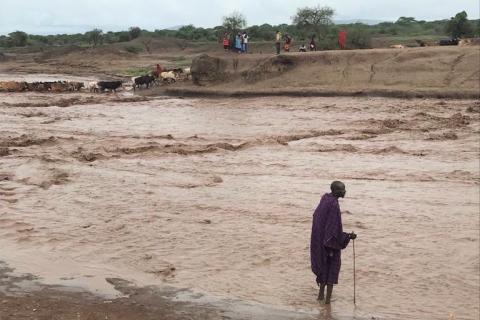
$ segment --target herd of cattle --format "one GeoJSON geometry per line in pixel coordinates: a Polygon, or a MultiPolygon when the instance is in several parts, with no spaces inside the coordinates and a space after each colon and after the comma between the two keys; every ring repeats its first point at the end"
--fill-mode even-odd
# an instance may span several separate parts
{"type": "MultiPolygon", "coordinates": [[[[171,70],[158,73],[154,72],[148,75],[144,75],[131,78],[130,84],[134,91],[143,87],[148,88],[155,85],[159,85],[162,83],[166,84],[170,84],[175,82],[179,79],[189,79],[191,74],[190,68],[176,68],[171,70]]],[[[100,81],[96,82],[91,82],[87,85],[90,92],[102,92],[106,90],[114,91],[123,85],[123,81],[100,81]]]]}
{"type": "Polygon", "coordinates": [[[143,87],[148,88],[155,85],[166,84],[170,84],[175,82],[180,79],[190,79],[190,68],[180,69],[182,68],[178,68],[156,74],[154,71],[152,74],[135,77],[132,77],[130,81],[111,80],[107,81],[93,81],[88,83],[73,81],[46,81],[36,82],[14,81],[0,81],[0,92],[23,92],[27,91],[36,92],[67,92],[80,91],[83,89],[87,89],[91,92],[102,92],[109,91],[116,92],[116,90],[124,86],[133,88],[133,90],[139,89],[143,87]]]}
{"type": "Polygon", "coordinates": [[[63,81],[48,81],[42,82],[8,81],[0,82],[0,91],[9,92],[19,92],[28,91],[43,92],[47,91],[56,92],[65,92],[80,91],[85,86],[83,82],[63,81]]]}

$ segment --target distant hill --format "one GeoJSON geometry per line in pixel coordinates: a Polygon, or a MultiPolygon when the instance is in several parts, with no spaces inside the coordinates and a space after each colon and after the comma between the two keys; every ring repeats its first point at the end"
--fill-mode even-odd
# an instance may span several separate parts
{"type": "Polygon", "coordinates": [[[334,23],[337,24],[349,24],[360,23],[370,25],[375,25],[384,22],[394,22],[392,21],[377,20],[361,19],[340,19],[338,20],[334,20],[334,23]]]}
{"type": "Polygon", "coordinates": [[[178,31],[179,29],[185,26],[186,25],[176,25],[178,26],[174,26],[163,29],[165,30],[178,31]]]}

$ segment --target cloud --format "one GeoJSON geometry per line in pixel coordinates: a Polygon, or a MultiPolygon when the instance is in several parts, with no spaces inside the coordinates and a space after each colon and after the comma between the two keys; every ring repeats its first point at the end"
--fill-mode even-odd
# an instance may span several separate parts
{"type": "MultiPolygon", "coordinates": [[[[105,0],[26,0],[20,1],[2,0],[2,9],[0,13],[0,33],[7,33],[16,30],[23,30],[30,33],[47,33],[84,32],[94,27],[115,31],[124,30],[131,26],[137,26],[150,30],[166,28],[172,26],[190,24],[203,27],[211,27],[221,24],[222,17],[238,10],[246,16],[248,25],[268,23],[273,24],[290,23],[298,7],[318,5],[318,0],[207,0],[105,0]]],[[[325,0],[320,3],[335,8],[337,19],[352,19],[395,20],[401,16],[411,16],[418,19],[429,20],[447,19],[458,12],[466,10],[471,19],[479,19],[478,1],[468,0],[444,1],[432,0],[363,0],[325,0]]]]}

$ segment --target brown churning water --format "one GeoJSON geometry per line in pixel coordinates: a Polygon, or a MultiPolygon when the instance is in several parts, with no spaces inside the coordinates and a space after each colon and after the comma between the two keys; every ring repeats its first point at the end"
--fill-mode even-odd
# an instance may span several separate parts
{"type": "MultiPolygon", "coordinates": [[[[0,151],[0,237],[6,252],[2,258],[14,266],[30,263],[32,271],[48,279],[68,275],[81,279],[113,274],[147,284],[187,287],[214,295],[298,309],[317,309],[315,280],[310,270],[309,245],[312,212],[332,180],[342,180],[347,185],[347,197],[341,201],[345,231],[356,231],[357,309],[352,311],[353,293],[352,257],[351,246],[345,250],[339,284],[334,290],[334,312],[341,315],[375,316],[390,319],[447,319],[451,313],[458,319],[477,319],[479,312],[479,103],[474,101],[404,100],[374,98],[162,99],[128,104],[109,102],[67,107],[15,107],[16,95],[4,94],[0,98],[11,104],[0,108],[1,130],[0,151]],[[64,261],[75,268],[60,268],[64,261]],[[59,267],[51,271],[52,262],[59,267]]],[[[29,95],[20,98],[35,102],[49,97],[29,95]]]]}

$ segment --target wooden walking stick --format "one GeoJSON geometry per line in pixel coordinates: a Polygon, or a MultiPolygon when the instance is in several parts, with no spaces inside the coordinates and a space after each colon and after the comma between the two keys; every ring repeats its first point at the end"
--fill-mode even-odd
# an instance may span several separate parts
{"type": "Polygon", "coordinates": [[[353,296],[354,306],[356,303],[356,278],[355,261],[355,244],[354,246],[355,241],[353,238],[352,242],[353,241],[352,245],[353,249],[353,275],[354,293],[354,298],[353,296]]]}

